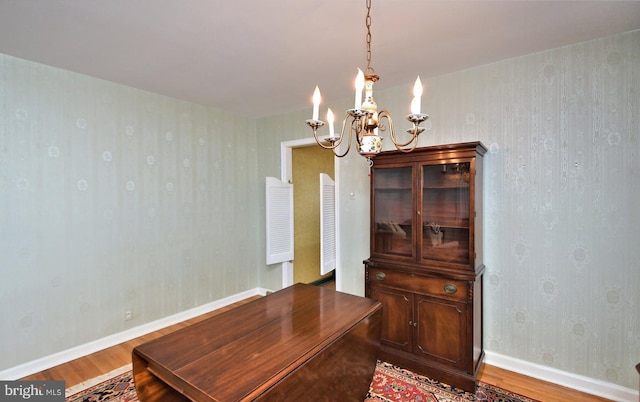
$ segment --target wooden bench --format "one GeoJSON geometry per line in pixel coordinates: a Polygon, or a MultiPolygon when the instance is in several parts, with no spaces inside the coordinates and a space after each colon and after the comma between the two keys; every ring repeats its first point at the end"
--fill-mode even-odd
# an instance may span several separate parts
{"type": "Polygon", "coordinates": [[[380,302],[310,285],[297,284],[139,346],[132,353],[134,380],[140,401],[232,401],[269,400],[358,401],[364,400],[374,373],[380,336],[382,308],[380,302]]]}

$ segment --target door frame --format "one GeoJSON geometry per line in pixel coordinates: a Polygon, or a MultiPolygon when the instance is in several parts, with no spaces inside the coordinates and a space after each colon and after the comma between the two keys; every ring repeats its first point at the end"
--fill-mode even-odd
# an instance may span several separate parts
{"type": "MultiPolygon", "coordinates": [[[[311,146],[318,146],[314,138],[301,139],[281,142],[281,181],[288,183],[292,183],[293,164],[292,161],[292,149],[311,146]]],[[[336,202],[335,218],[336,224],[336,267],[335,272],[336,290],[342,290],[342,276],[340,264],[340,229],[339,231],[340,223],[338,202],[336,202]]],[[[284,288],[293,285],[294,271],[294,266],[293,261],[287,261],[282,263],[282,287],[284,288]]],[[[339,200],[339,164],[334,156],[334,169],[335,193],[336,201],[339,200]]]]}

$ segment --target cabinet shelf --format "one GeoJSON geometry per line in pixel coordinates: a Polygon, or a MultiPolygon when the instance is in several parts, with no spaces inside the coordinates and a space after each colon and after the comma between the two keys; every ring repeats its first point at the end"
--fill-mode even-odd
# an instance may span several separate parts
{"type": "Polygon", "coordinates": [[[457,241],[445,242],[438,246],[423,245],[422,252],[423,255],[430,255],[441,261],[452,263],[461,264],[465,262],[468,251],[468,248],[464,248],[465,244],[461,244],[457,241]]]}
{"type": "Polygon", "coordinates": [[[379,187],[378,190],[381,191],[410,191],[413,189],[410,187],[379,187]]]}
{"type": "Polygon", "coordinates": [[[441,183],[433,183],[435,184],[430,183],[423,186],[424,191],[442,190],[455,189],[469,189],[469,182],[443,182],[441,183]]]}
{"type": "Polygon", "coordinates": [[[449,228],[456,229],[469,229],[470,225],[468,218],[461,219],[453,217],[442,217],[430,216],[432,217],[427,217],[426,221],[423,225],[423,229],[426,230],[432,228],[431,224],[435,224],[439,227],[443,229],[449,228]]]}

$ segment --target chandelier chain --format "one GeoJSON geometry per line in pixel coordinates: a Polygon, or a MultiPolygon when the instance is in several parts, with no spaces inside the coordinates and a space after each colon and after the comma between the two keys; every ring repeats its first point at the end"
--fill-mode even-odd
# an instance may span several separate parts
{"type": "Polygon", "coordinates": [[[367,56],[366,54],[367,62],[367,66],[366,70],[367,74],[372,74],[375,72],[371,66],[371,54],[372,56],[371,49],[371,17],[370,13],[371,9],[371,0],[366,0],[367,13],[366,18],[367,36],[366,34],[367,50],[367,56]]]}

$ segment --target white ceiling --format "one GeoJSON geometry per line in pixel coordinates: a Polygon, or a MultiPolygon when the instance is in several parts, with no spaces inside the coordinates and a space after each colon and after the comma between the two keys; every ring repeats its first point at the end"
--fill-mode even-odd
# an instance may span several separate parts
{"type": "MultiPolygon", "coordinates": [[[[351,94],[357,67],[366,68],[365,0],[0,0],[0,52],[154,92],[239,113],[248,113],[255,117],[310,107],[311,94],[316,84],[320,86],[325,100],[349,98],[351,94]]],[[[422,79],[496,61],[640,28],[640,1],[542,1],[372,0],[372,66],[381,78],[376,89],[406,84],[409,98],[412,83],[418,73],[422,79]]]]}

